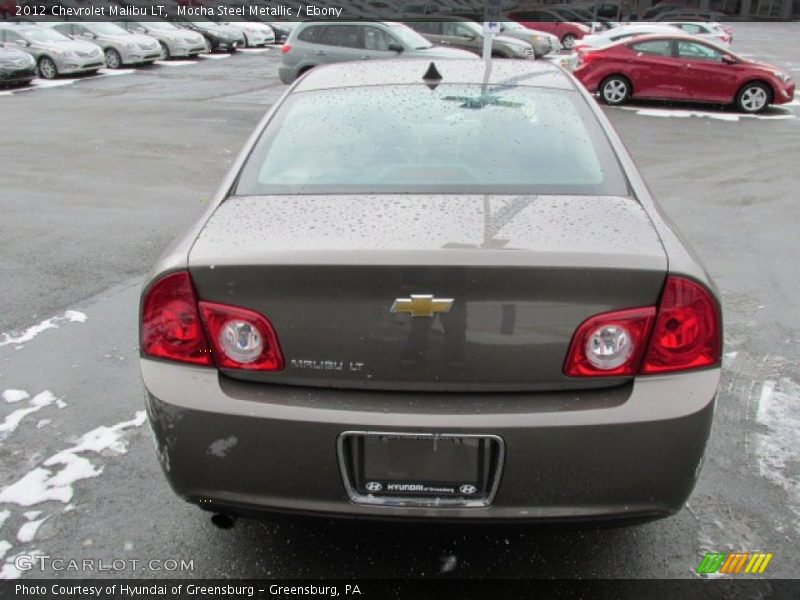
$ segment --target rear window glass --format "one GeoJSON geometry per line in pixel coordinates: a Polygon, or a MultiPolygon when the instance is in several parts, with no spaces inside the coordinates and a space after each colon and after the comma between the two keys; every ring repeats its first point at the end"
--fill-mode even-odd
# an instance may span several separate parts
{"type": "Polygon", "coordinates": [[[310,193],[521,193],[625,195],[628,188],[616,158],[599,124],[581,95],[570,91],[514,86],[492,86],[441,84],[434,91],[423,85],[358,87],[296,93],[289,97],[268,125],[243,168],[236,191],[240,195],[310,193]]]}

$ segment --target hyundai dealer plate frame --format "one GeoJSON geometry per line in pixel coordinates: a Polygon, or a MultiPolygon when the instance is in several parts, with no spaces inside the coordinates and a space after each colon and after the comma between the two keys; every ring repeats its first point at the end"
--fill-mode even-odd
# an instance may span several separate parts
{"type": "Polygon", "coordinates": [[[494,501],[499,485],[505,459],[505,443],[501,437],[489,434],[435,433],[367,431],[347,431],[340,434],[337,441],[337,451],[340,470],[348,497],[354,504],[395,507],[462,508],[478,508],[490,506],[494,501]],[[449,485],[435,482],[395,482],[412,489],[403,493],[392,494],[383,481],[368,481],[362,488],[372,486],[373,490],[359,489],[359,479],[363,477],[363,457],[355,458],[352,446],[357,440],[375,437],[394,441],[411,440],[425,440],[435,444],[441,441],[445,443],[461,440],[478,440],[484,448],[482,453],[484,465],[476,461],[476,468],[483,467],[486,476],[483,486],[450,482],[456,488],[445,495],[436,495],[437,485],[449,485]],[[424,493],[415,496],[412,490],[424,488],[424,493]]]}

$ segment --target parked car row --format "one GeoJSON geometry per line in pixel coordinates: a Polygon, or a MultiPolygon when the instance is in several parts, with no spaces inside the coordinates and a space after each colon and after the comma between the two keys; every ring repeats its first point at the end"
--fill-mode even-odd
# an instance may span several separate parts
{"type": "MultiPolygon", "coordinates": [[[[482,53],[485,36],[483,26],[473,21],[468,21],[461,17],[432,16],[424,21],[409,20],[405,23],[377,21],[373,22],[302,22],[295,27],[282,47],[282,63],[279,69],[280,80],[289,83],[316,66],[341,61],[408,57],[449,58],[474,58],[482,53]]],[[[561,49],[558,38],[550,34],[530,29],[516,22],[503,22],[500,35],[492,36],[491,56],[499,58],[533,59],[561,49]]]]}
{"type": "Polygon", "coordinates": [[[268,24],[244,22],[218,22],[193,16],[192,21],[179,18],[171,21],[140,21],[133,18],[121,18],[113,22],[54,21],[46,20],[37,23],[24,19],[0,21],[0,85],[25,85],[37,76],[48,79],[63,75],[93,73],[102,68],[116,69],[125,66],[153,64],[154,60],[197,56],[202,53],[218,51],[234,51],[243,46],[263,46],[275,43],[276,35],[268,24]]]}

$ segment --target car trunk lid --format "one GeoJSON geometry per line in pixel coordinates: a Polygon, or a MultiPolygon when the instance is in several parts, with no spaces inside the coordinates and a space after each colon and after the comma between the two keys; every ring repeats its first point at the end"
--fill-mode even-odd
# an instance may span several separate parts
{"type": "MultiPolygon", "coordinates": [[[[579,381],[563,376],[563,363],[573,332],[585,318],[605,311],[656,304],[668,268],[664,249],[647,215],[637,201],[625,197],[432,195],[309,196],[234,197],[224,202],[209,220],[190,252],[189,268],[200,299],[243,307],[263,313],[274,325],[285,359],[285,370],[276,373],[228,372],[230,376],[276,383],[376,389],[464,391],[567,389],[598,385],[596,381],[579,381]]],[[[601,385],[619,384],[619,379],[607,379],[601,385]]]]}

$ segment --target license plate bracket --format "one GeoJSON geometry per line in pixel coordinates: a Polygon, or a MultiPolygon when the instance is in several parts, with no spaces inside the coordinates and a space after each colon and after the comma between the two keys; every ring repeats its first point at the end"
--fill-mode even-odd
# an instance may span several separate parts
{"type": "Polygon", "coordinates": [[[504,458],[504,444],[502,438],[492,435],[441,433],[347,431],[340,435],[338,445],[339,461],[346,490],[353,503],[392,506],[484,507],[492,504],[498,486],[504,458]]]}

